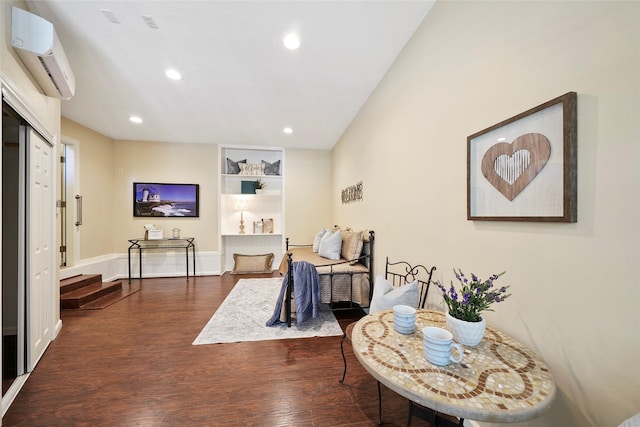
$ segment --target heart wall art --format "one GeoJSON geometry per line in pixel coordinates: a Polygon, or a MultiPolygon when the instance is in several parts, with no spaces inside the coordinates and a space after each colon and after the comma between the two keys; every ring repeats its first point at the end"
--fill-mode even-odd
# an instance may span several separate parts
{"type": "Polygon", "coordinates": [[[577,222],[576,198],[577,192],[577,98],[576,92],[570,92],[472,135],[467,138],[467,220],[514,221],[577,222]]]}
{"type": "Polygon", "coordinates": [[[538,133],[529,133],[517,137],[512,143],[500,142],[490,147],[485,153],[482,159],[481,166],[482,173],[487,180],[511,202],[538,174],[546,164],[549,159],[551,146],[547,137],[538,133]]]}

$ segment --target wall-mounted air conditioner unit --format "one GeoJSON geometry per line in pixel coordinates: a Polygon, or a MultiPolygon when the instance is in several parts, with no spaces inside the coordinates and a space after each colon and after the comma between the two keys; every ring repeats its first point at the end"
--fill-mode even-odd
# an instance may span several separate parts
{"type": "Polygon", "coordinates": [[[71,98],[75,92],[75,79],[69,63],[52,24],[41,17],[14,6],[12,10],[12,43],[23,62],[48,96],[66,99],[71,98]]]}

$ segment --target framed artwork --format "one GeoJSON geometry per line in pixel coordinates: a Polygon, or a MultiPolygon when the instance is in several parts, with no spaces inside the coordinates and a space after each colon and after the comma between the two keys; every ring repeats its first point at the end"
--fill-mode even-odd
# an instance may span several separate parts
{"type": "Polygon", "coordinates": [[[570,92],[467,137],[467,220],[577,222],[577,93],[570,92]]]}
{"type": "Polygon", "coordinates": [[[185,184],[133,182],[133,217],[199,217],[199,184],[185,184]]]}
{"type": "Polygon", "coordinates": [[[269,218],[265,219],[262,219],[258,221],[254,221],[253,224],[253,230],[254,234],[267,233],[273,233],[274,231],[274,222],[273,218],[269,218]]]}
{"type": "Polygon", "coordinates": [[[263,233],[273,233],[274,231],[274,222],[273,218],[262,219],[263,225],[263,233]]]}

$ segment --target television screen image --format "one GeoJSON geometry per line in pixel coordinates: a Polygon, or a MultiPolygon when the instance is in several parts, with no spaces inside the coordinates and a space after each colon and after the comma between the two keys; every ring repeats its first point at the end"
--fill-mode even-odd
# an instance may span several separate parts
{"type": "Polygon", "coordinates": [[[133,217],[199,217],[199,184],[177,184],[155,183],[133,183],[133,217]]]}

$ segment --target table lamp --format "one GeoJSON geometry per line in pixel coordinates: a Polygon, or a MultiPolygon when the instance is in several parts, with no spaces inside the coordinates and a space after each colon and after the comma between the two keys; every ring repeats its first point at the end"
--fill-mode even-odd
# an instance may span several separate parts
{"type": "Polygon", "coordinates": [[[238,199],[236,202],[235,209],[240,212],[240,217],[239,234],[245,234],[244,227],[243,212],[248,209],[248,200],[244,199],[238,199]]]}

